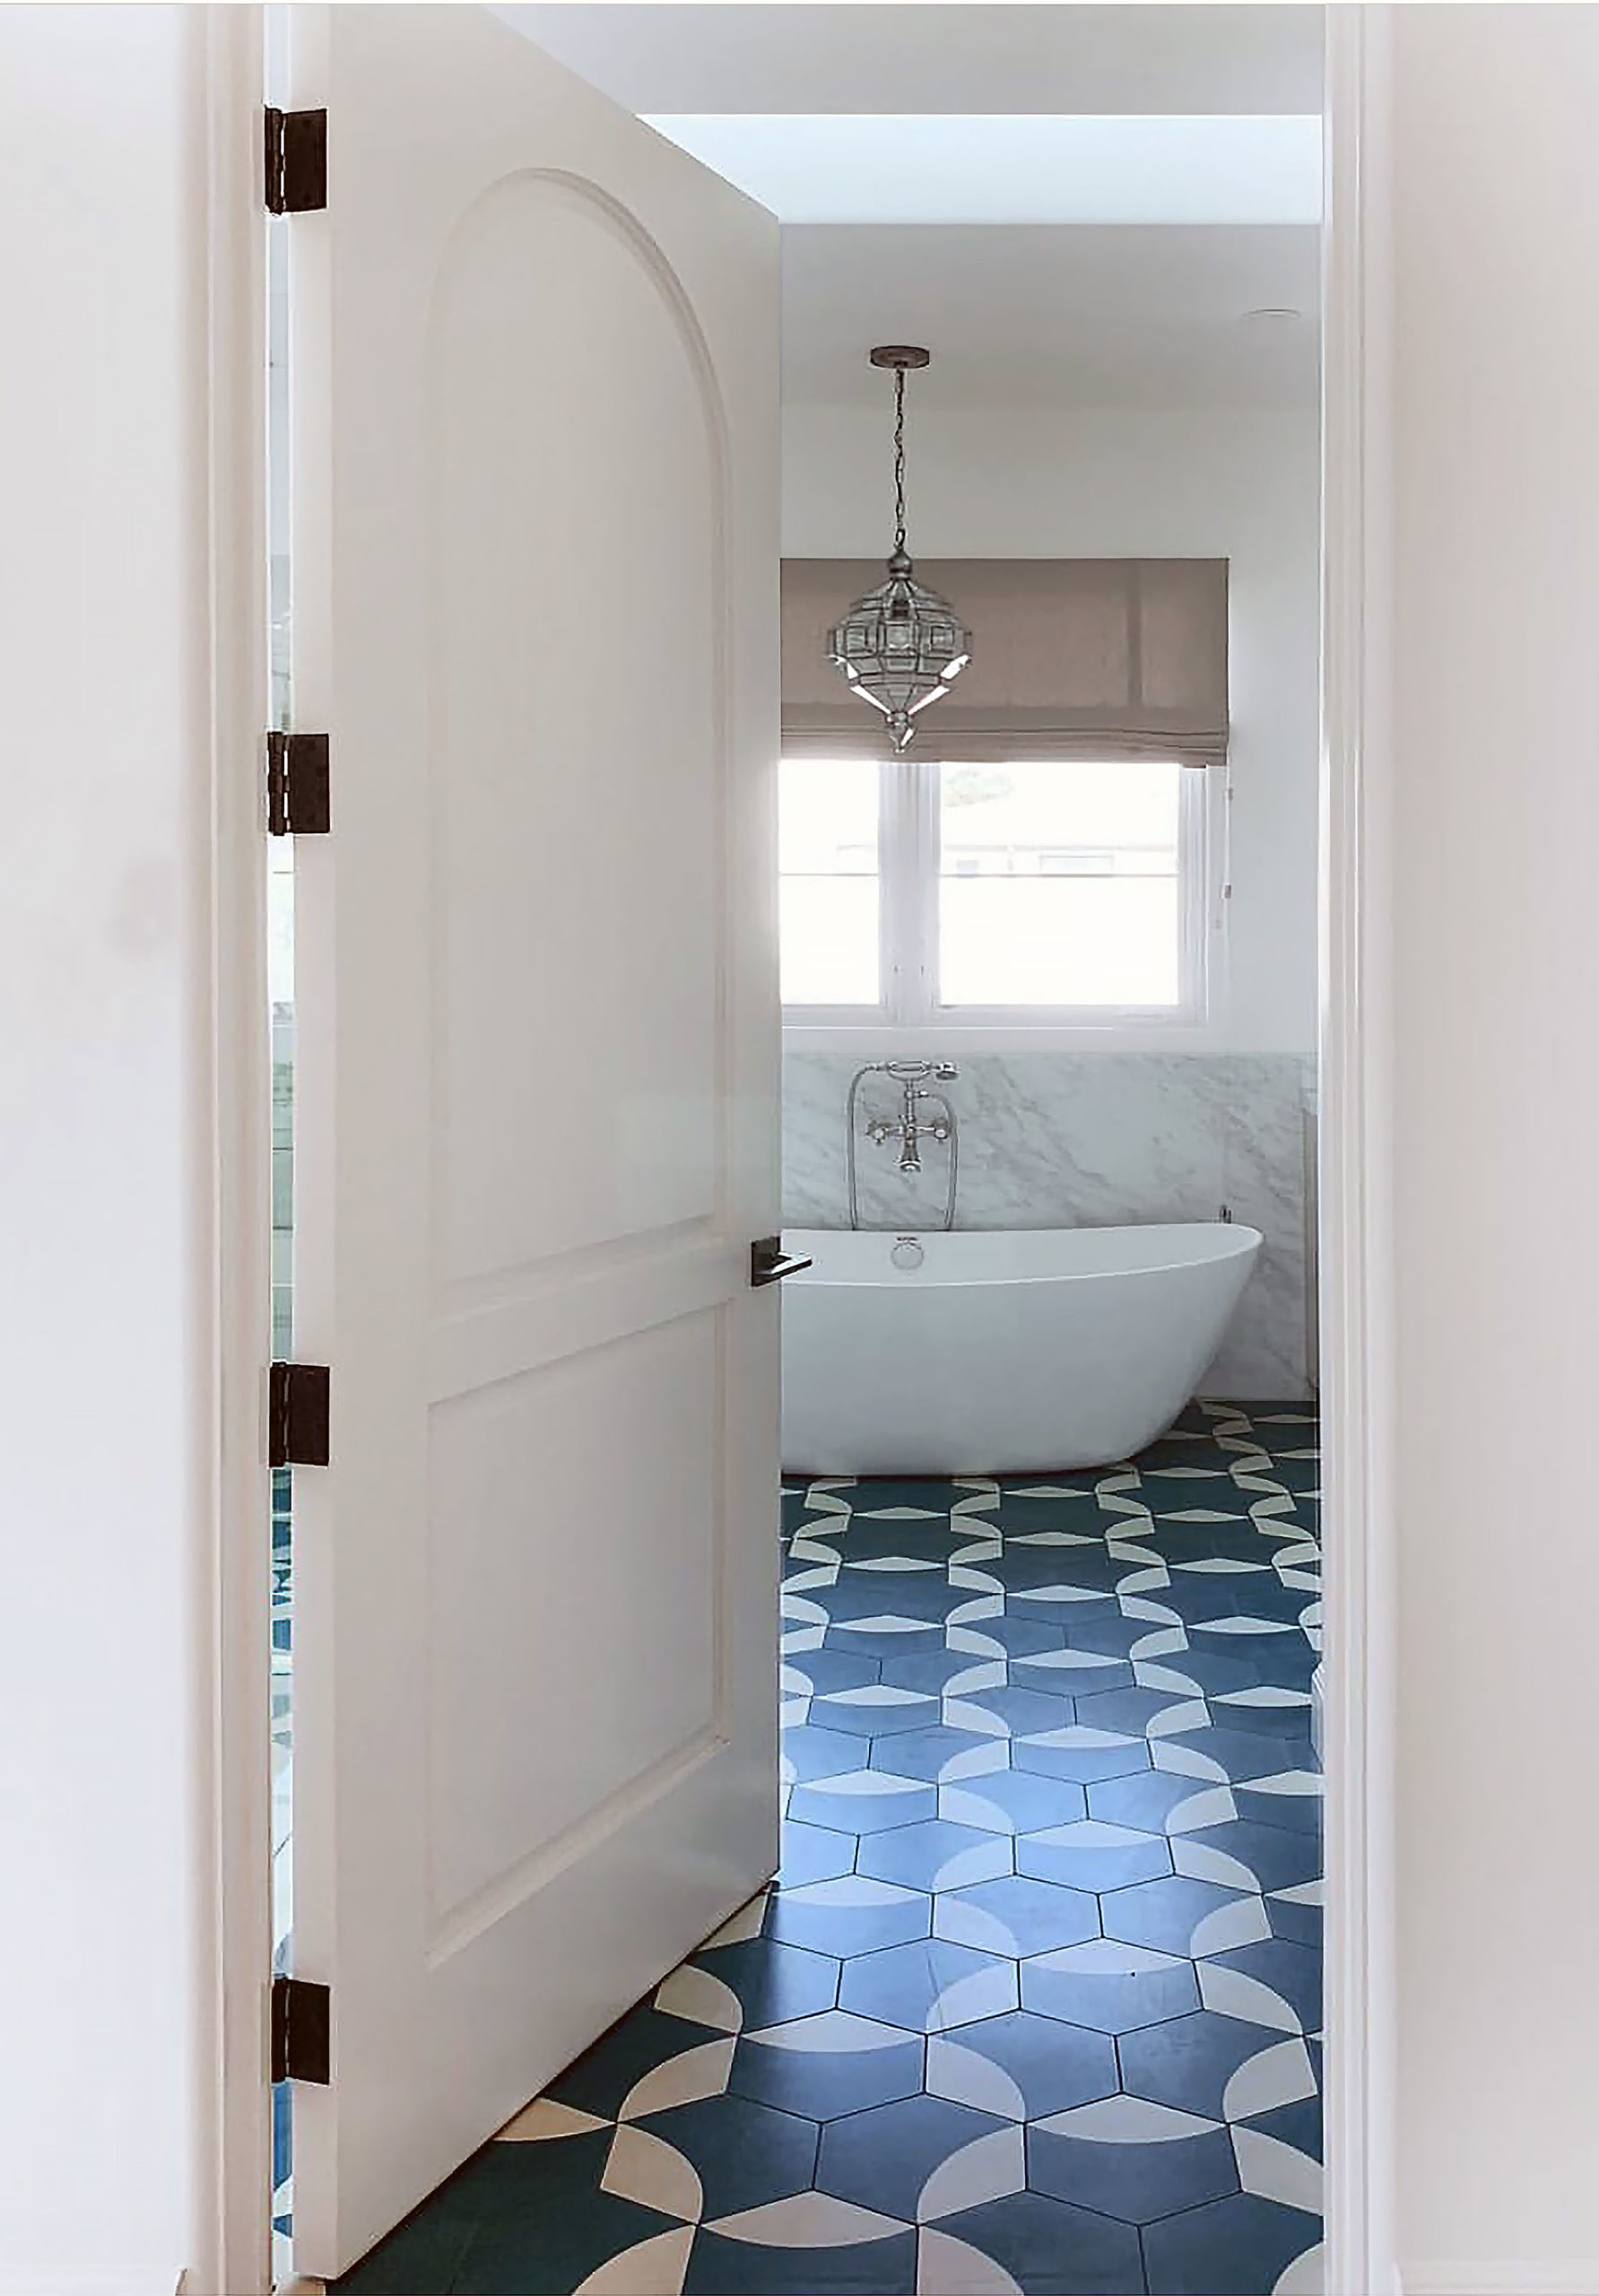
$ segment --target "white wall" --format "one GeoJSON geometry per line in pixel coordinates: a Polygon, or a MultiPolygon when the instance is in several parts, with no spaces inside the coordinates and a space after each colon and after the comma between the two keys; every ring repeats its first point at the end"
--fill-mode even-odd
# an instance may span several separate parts
{"type": "MultiPolygon", "coordinates": [[[[1048,416],[997,407],[980,413],[917,409],[912,378],[908,441],[912,551],[926,556],[1227,556],[1231,562],[1232,848],[1230,991],[1216,1027],[1185,1040],[1195,1049],[1310,1054],[1315,1048],[1319,491],[1317,422],[1313,414],[1075,410],[1048,416]]],[[[882,413],[796,404],[785,410],[783,547],[788,555],[882,555],[892,535],[887,389],[882,413]]]]}
{"type": "MultiPolygon", "coordinates": [[[[9,320],[0,378],[0,612],[8,852],[0,939],[8,1244],[3,1348],[8,1648],[1,1676],[6,2075],[0,2095],[1,2289],[31,2296],[168,2291],[199,2246],[204,2061],[204,1667],[210,1405],[206,710],[199,236],[199,9],[0,10],[0,303],[9,320]]],[[[1589,158],[1599,80],[1599,9],[1482,4],[1395,11],[1396,518],[1392,936],[1399,1665],[1399,2222],[1408,2296],[1599,2288],[1593,2066],[1599,2061],[1599,1740],[1590,1690],[1599,1574],[1591,1463],[1599,1233],[1590,1205],[1599,1099],[1592,854],[1598,848],[1599,236],[1589,158]]],[[[1241,488],[1268,450],[1272,423],[1186,417],[1203,456],[1160,455],[1144,419],[1078,416],[1050,441],[1019,419],[972,425],[989,474],[961,500],[945,490],[918,422],[915,541],[927,552],[1215,550],[1266,569],[1281,515],[1244,517],[1241,488]],[[1145,528],[1108,530],[1132,465],[1150,474],[1145,528]],[[1240,532],[1214,533],[1207,505],[1231,500],[1240,532]]],[[[882,425],[795,412],[786,548],[874,552],[882,542],[882,425]]],[[[1239,1048],[1292,1048],[1306,1040],[1305,987],[1260,978],[1231,1023],[1239,1048]]],[[[1275,737],[1262,742],[1258,850],[1309,850],[1275,737]]],[[[1307,642],[1298,612],[1258,639],[1260,679],[1307,642]]]]}
{"type": "Polygon", "coordinates": [[[135,6],[0,9],[0,297],[6,342],[0,365],[0,678],[6,813],[0,953],[6,1247],[0,1387],[7,1568],[0,1725],[4,2076],[0,2087],[0,2288],[21,2296],[157,2296],[195,2257],[207,2078],[195,2005],[207,1970],[203,1871],[211,1402],[208,926],[209,633],[205,618],[204,9],[135,6]]]}
{"type": "Polygon", "coordinates": [[[1398,2226],[1406,2296],[1599,2289],[1599,1726],[1594,1698],[1599,1550],[1594,1450],[1599,1374],[1599,1222],[1594,1208],[1599,1119],[1599,941],[1594,882],[1599,832],[1599,217],[1592,180],[1599,80],[1599,7],[1490,4],[1392,9],[1394,351],[1391,873],[1392,1135],[1396,1368],[1393,1408],[1399,1615],[1397,1806],[1398,2226]]]}

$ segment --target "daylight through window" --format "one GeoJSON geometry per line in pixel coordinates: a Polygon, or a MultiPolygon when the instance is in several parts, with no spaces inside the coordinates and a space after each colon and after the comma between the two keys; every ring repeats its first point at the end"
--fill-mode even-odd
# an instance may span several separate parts
{"type": "Polygon", "coordinates": [[[1198,1017],[1204,868],[1204,772],[1169,761],[1021,761],[999,764],[823,761],[801,757],[784,761],[781,784],[782,981],[789,1017],[899,1022],[1198,1017]]]}

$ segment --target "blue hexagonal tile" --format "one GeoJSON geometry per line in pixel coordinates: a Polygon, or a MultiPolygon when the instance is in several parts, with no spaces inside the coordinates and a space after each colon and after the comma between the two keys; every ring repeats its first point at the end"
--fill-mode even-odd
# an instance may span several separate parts
{"type": "Polygon", "coordinates": [[[1321,2239],[1319,2219],[1256,2196],[1240,2194],[1188,2210],[1147,2227],[1143,2237],[1150,2287],[1156,2296],[1268,2296],[1290,2265],[1321,2239]]]}
{"type": "Polygon", "coordinates": [[[821,2125],[738,2095],[723,2094],[643,2117],[638,2125],[672,2145],[691,2162],[700,2179],[706,2216],[718,2216],[759,2206],[813,2186],[821,2125]]]}
{"type": "Polygon", "coordinates": [[[929,2267],[923,2286],[992,2285],[970,2274],[959,2249],[943,2244],[956,2242],[969,2255],[992,2260],[1026,2296],[1143,2296],[1144,2283],[1138,2234],[1132,2227],[1033,2191],[1004,2197],[943,2220],[922,2235],[929,2267]]]}
{"type": "MultiPolygon", "coordinates": [[[[1281,2037],[1237,2018],[1203,2010],[1125,2034],[1119,2048],[1124,2087],[1130,2092],[1169,2107],[1222,2119],[1229,2082],[1242,2065],[1284,2046],[1281,2037]]],[[[1300,2055],[1307,2085],[1310,2079],[1308,2061],[1300,2055]]]]}
{"type": "Polygon", "coordinates": [[[1202,2005],[1194,1964],[1186,1960],[1136,1945],[1094,1940],[1021,1963],[1021,2005],[1044,2015],[1108,2032],[1120,2033],[1197,2009],[1202,2005]]]}
{"type": "Polygon", "coordinates": [[[855,1959],[845,1969],[840,1987],[840,2005],[852,2012],[917,2032],[946,2030],[974,2019],[996,2015],[1019,2005],[1015,1963],[957,1944],[933,1941],[893,1948],[855,1959]]]}
{"type": "Polygon", "coordinates": [[[928,2039],[926,2079],[928,2092],[1017,2121],[1040,2118],[1115,2092],[1119,2085],[1116,2045],[1107,2033],[1073,2026],[1025,2010],[995,2016],[928,2039]]]}
{"type": "Polygon", "coordinates": [[[1037,1689],[1011,1686],[973,1691],[960,1701],[1004,1725],[1004,1734],[1014,1736],[1064,1728],[1073,1722],[1073,1700],[1065,1682],[1051,1681],[1046,1689],[1042,1681],[1037,1689]]]}
{"type": "Polygon", "coordinates": [[[1056,1546],[1030,1546],[1024,1544],[1007,1544],[1004,1561],[995,1571],[1005,1582],[1008,1604],[1037,1603],[1051,1611],[1080,1609],[1095,1601],[1113,1597],[1123,1580],[1146,1568],[1142,1562],[1110,1553],[1106,1546],[1098,1543],[1056,1546]]]}
{"type": "Polygon", "coordinates": [[[1041,1613],[1025,1617],[1008,1613],[971,1622],[969,1631],[1012,1660],[1064,1647],[1065,1631],[1052,1617],[1041,1613]]]}
{"type": "MultiPolygon", "coordinates": [[[[1100,1899],[1105,1935],[1130,1944],[1141,1944],[1183,1955],[1193,1951],[1195,1934],[1218,1909],[1244,1902],[1258,1910],[1257,1902],[1239,1892],[1172,1874],[1166,1877],[1108,1892],[1100,1899]]],[[[1256,1936],[1265,1926],[1262,1911],[1256,1936]]]]}
{"type": "MultiPolygon", "coordinates": [[[[991,1952],[1020,1957],[1065,1947],[1100,1935],[1099,1906],[1093,1894],[1044,1880],[1014,1875],[940,1894],[934,1904],[934,1935],[991,1952]]],[[[1025,1848],[1029,1838],[1023,1837],[1018,1849],[1025,1848]]]]}
{"type": "MultiPolygon", "coordinates": [[[[804,1589],[811,1598],[823,1602],[835,1628],[858,1626],[868,1632],[878,1619],[891,1618],[908,1626],[937,1629],[941,1641],[945,1615],[958,1597],[949,1587],[946,1571],[942,1569],[922,1572],[886,1572],[876,1570],[845,1570],[830,1587],[804,1589]]],[[[837,1647],[851,1648],[847,1641],[837,1647]]]]}
{"type": "Polygon", "coordinates": [[[927,1893],[856,1874],[777,1892],[765,1919],[768,1936],[841,1960],[930,1935],[931,1900],[927,1893]]]}
{"type": "Polygon", "coordinates": [[[1090,1818],[1021,1838],[1017,1844],[1018,1870],[1023,1874],[1093,1892],[1114,1891],[1171,1874],[1172,1859],[1167,1838],[1090,1818]]]}
{"type": "Polygon", "coordinates": [[[830,1730],[874,1740],[926,1727],[939,1718],[936,1694],[909,1690],[891,1683],[874,1682],[856,1687],[827,1693],[813,1700],[812,1720],[830,1730]]]}
{"type": "Polygon", "coordinates": [[[815,2239],[786,2245],[801,2228],[774,2223],[759,2239],[752,2236],[761,2217],[745,2215],[699,2227],[682,2284],[684,2296],[900,2296],[912,2286],[916,2266],[916,2232],[883,2217],[884,2230],[873,2239],[855,2238],[846,2246],[829,2247],[815,2239]]]}
{"type": "Polygon", "coordinates": [[[871,1765],[933,1782],[952,1768],[957,1778],[966,1776],[971,1768],[1002,1770],[1008,1767],[1007,1745],[1004,1736],[994,1737],[963,1729],[937,1726],[899,1735],[873,1744],[871,1765]]]}
{"type": "Polygon", "coordinates": [[[943,1647],[944,1631],[942,1620],[927,1621],[895,1610],[891,1603],[885,1600],[875,1613],[829,1625],[825,1631],[825,1648],[839,1648],[882,1661],[917,1651],[935,1652],[943,1647]]]}
{"type": "MultiPolygon", "coordinates": [[[[1214,1726],[1181,1732],[1182,1745],[1218,1763],[1229,1780],[1246,1781],[1277,1772],[1290,1765],[1290,1756],[1281,1737],[1234,1727],[1214,1726]]],[[[1303,1734],[1308,1745],[1308,1732],[1303,1734]]]]}
{"type": "Polygon", "coordinates": [[[1265,1910],[1274,1936],[1303,1946],[1321,1955],[1324,1941],[1324,1911],[1321,1904],[1305,1901],[1290,1896],[1268,1896],[1264,1900],[1265,1910]]]}
{"type": "Polygon", "coordinates": [[[1178,1662],[1183,1674],[1198,1683],[1207,1698],[1256,1686],[1260,1679],[1259,1666],[1221,1649],[1190,1648],[1182,1653],[1178,1662]]]}
{"type": "Polygon", "coordinates": [[[1322,1860],[1319,1841],[1313,1836],[1279,1826],[1252,1821],[1239,1820],[1195,1831],[1187,1839],[1198,1848],[1218,1851],[1248,1871],[1257,1890],[1267,1892],[1296,1886],[1320,1877],[1322,1860]]]}
{"type": "Polygon", "coordinates": [[[1146,1770],[1151,1766],[1149,1743],[1143,1739],[1074,1724],[1057,1731],[1012,1742],[1011,1766],[1015,1770],[1064,1778],[1084,1785],[1146,1770]]]}
{"type": "Polygon", "coordinates": [[[864,1833],[917,1822],[937,1815],[937,1788],[930,1783],[887,1770],[862,1767],[847,1774],[794,1787],[788,1812],[795,1818],[837,1831],[864,1833]]]}
{"type": "Polygon", "coordinates": [[[1211,1956],[1215,1967],[1235,1970],[1256,1981],[1290,2006],[1307,2032],[1319,2031],[1322,2019],[1323,1986],[1321,1955],[1312,1949],[1284,1939],[1273,1938],[1211,1956]]]}
{"type": "Polygon", "coordinates": [[[1028,2170],[1030,2187],[1129,2222],[1144,2224],[1238,2190],[1238,2170],[1229,2132],[1203,2119],[1123,2095],[1076,2109],[1029,2128],[1028,2170]]]}
{"type": "MultiPolygon", "coordinates": [[[[1191,1638],[1220,1620],[1263,1612],[1267,1624],[1275,1623],[1282,1589],[1266,1567],[1264,1556],[1249,1557],[1243,1570],[1236,1574],[1174,1570],[1170,1586],[1161,1593],[1160,1600],[1181,1618],[1191,1638]]],[[[1209,1541],[1212,1548],[1220,1542],[1209,1541]]]]}
{"type": "Polygon", "coordinates": [[[1076,1719],[1082,1725],[1127,1735],[1147,1735],[1149,1724],[1180,1709],[1195,1708],[1195,1723],[1203,1728],[1207,1715],[1203,1702],[1182,1692],[1137,1687],[1078,1696],[1076,1719]]]}
{"type": "Polygon", "coordinates": [[[1247,2118],[1238,2124],[1268,2135],[1316,2161],[1321,2162],[1324,2153],[1323,2109],[1320,2095],[1312,2095],[1247,2118]]]}
{"type": "Polygon", "coordinates": [[[1319,1838],[1322,1825],[1322,1797],[1318,1792],[1299,1792],[1269,1789],[1257,1781],[1239,1784],[1232,1789],[1238,1816],[1253,1823],[1273,1825],[1281,1829],[1319,1838]]]}
{"type": "Polygon", "coordinates": [[[1134,1645],[1143,1642],[1151,1631],[1151,1622],[1147,1617],[1128,1617],[1113,1605],[1073,1606],[1073,1613],[1063,1626],[1063,1641],[1072,1648],[1126,1662],[1134,1645]]]}
{"type": "Polygon", "coordinates": [[[986,1831],[1022,1834],[1061,1825],[1087,1814],[1084,1789],[1069,1780],[1008,1771],[943,1783],[937,1789],[939,1817],[986,1831]]]}
{"type": "Polygon", "coordinates": [[[1117,1778],[1086,1787],[1088,1814],[1096,1819],[1146,1832],[1165,1832],[1174,1813],[1180,1813],[1208,1787],[1206,1781],[1152,1770],[1142,1775],[1117,1778]]]}
{"type": "Polygon", "coordinates": [[[695,1957],[697,1965],[709,1970],[731,1988],[743,2007],[746,2030],[805,2016],[835,2005],[841,1964],[836,1957],[764,1937],[704,1949],[695,1957]]]}
{"type": "Polygon", "coordinates": [[[781,1757],[785,1777],[796,1780],[826,1779],[856,1771],[861,1767],[861,1746],[856,1736],[811,1725],[788,1726],[781,1735],[781,1757]]]}
{"type": "Polygon", "coordinates": [[[1284,1742],[1299,1751],[1282,1755],[1283,1763],[1311,1760],[1307,1752],[1311,1739],[1311,1706],[1308,1692],[1262,1685],[1251,1690],[1212,1700],[1212,1712],[1218,1723],[1226,1727],[1284,1742]]]}
{"type": "Polygon", "coordinates": [[[1011,1838],[936,1819],[865,1838],[860,1844],[856,1870],[863,1875],[925,1891],[944,1890],[993,1878],[1013,1870],[1011,1838]]]}
{"type": "Polygon", "coordinates": [[[727,2085],[728,2091],[807,2119],[824,2120],[921,2092],[924,2085],[924,2041],[905,2031],[842,2011],[832,2011],[738,2038],[727,2085]]]}
{"type": "Polygon", "coordinates": [[[821,1698],[837,1691],[864,1686],[877,1682],[880,1669],[878,1660],[847,1651],[818,1648],[790,1654],[785,1663],[811,1684],[813,1694],[821,1698]]]}
{"type": "Polygon", "coordinates": [[[888,1655],[881,1661],[883,1683],[936,1698],[943,1697],[949,1683],[970,1674],[980,1662],[970,1651],[941,1647],[935,1649],[909,1651],[888,1655]]]}
{"type": "Polygon", "coordinates": [[[726,2038],[714,2029],[656,2010],[646,2003],[630,2011],[550,2084],[548,2094],[557,2102],[604,2118],[613,2118],[638,2081],[658,2066],[703,2043],[726,2038]]]}
{"type": "Polygon", "coordinates": [[[995,2117],[926,2093],[830,2122],[823,2131],[816,2178],[818,2187],[841,2198],[913,2222],[917,2221],[922,2193],[935,2171],[966,2147],[1009,2125],[995,2117]]]}
{"type": "Polygon", "coordinates": [[[857,1843],[856,1836],[791,1820],[783,1826],[780,1839],[781,1862],[777,1879],[779,1888],[797,1888],[813,1882],[841,1877],[854,1871],[857,1843]]]}

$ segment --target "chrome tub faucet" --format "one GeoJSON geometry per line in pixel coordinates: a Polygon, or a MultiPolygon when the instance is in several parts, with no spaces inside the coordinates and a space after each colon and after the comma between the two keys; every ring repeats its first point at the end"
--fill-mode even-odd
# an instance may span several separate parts
{"type": "Polygon", "coordinates": [[[923,1170],[920,1143],[928,1139],[950,1148],[950,1173],[943,1227],[953,1228],[959,1161],[959,1126],[953,1106],[944,1092],[933,1087],[956,1080],[960,1071],[949,1061],[891,1060],[865,1064],[852,1077],[847,1100],[847,1171],[850,1227],[860,1226],[856,1159],[857,1093],[864,1077],[883,1074],[899,1089],[899,1118],[873,1115],[864,1126],[866,1136],[880,1148],[892,1140],[899,1143],[898,1169],[902,1175],[918,1175],[923,1170]],[[935,1111],[924,1119],[923,1103],[935,1111]]]}

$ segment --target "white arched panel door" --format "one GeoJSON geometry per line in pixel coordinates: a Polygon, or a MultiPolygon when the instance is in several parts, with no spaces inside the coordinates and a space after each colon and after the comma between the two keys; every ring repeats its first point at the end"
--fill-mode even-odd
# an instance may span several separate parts
{"type": "Polygon", "coordinates": [[[292,11],[294,106],[328,108],[327,209],[291,222],[296,707],[300,726],[330,735],[332,831],[297,850],[297,1353],[331,1367],[330,1462],[297,1475],[294,1969],[332,1990],[332,2083],[297,2090],[294,2215],[298,2269],[329,2275],[348,2266],[761,1882],[776,1863],[777,1306],[749,1283],[751,1240],[776,1229],[777,231],[772,219],[478,8],[369,5],[292,11]]]}

